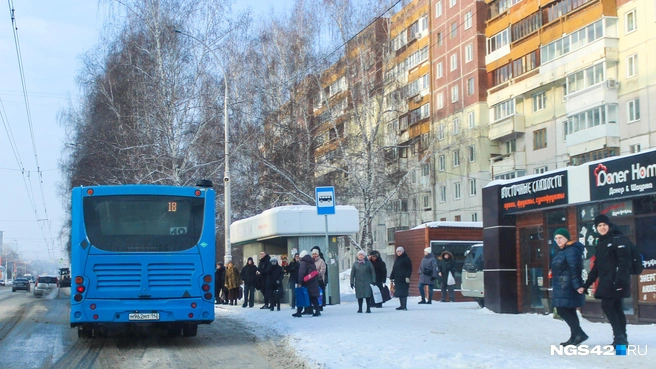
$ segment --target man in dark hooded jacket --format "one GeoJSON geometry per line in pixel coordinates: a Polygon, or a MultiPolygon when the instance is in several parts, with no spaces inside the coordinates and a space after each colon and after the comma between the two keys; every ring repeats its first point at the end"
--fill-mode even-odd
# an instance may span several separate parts
{"type": "Polygon", "coordinates": [[[608,216],[601,214],[594,219],[594,225],[599,236],[596,246],[594,264],[583,287],[579,288],[579,293],[584,293],[598,278],[598,284],[594,292],[594,297],[601,300],[601,306],[604,313],[612,327],[614,338],[612,345],[628,345],[628,340],[626,332],[626,319],[623,308],[623,299],[630,296],[630,267],[631,261],[630,240],[620,232],[615,225],[610,222],[608,216]]]}
{"type": "Polygon", "coordinates": [[[448,284],[449,274],[450,272],[455,280],[455,262],[453,256],[451,252],[444,250],[441,255],[439,266],[438,278],[441,284],[441,302],[445,302],[449,301],[454,302],[455,300],[455,286],[453,283],[452,285],[448,284]]]}

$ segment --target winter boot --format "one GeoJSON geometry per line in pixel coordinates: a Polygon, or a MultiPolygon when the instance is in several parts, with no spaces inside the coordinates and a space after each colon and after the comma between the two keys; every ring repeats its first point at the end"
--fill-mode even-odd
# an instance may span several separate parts
{"type": "Polygon", "coordinates": [[[280,311],[280,303],[277,303],[277,311],[280,311]]]}
{"type": "Polygon", "coordinates": [[[574,337],[571,341],[570,344],[571,345],[577,346],[588,339],[589,338],[581,329],[574,337]]]}
{"type": "Polygon", "coordinates": [[[423,297],[420,302],[417,303],[420,304],[426,304],[427,303],[425,299],[423,297]]]}

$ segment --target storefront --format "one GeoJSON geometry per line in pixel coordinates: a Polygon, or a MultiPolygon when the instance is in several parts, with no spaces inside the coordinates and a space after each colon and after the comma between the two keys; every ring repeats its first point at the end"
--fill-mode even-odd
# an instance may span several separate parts
{"type": "MultiPolygon", "coordinates": [[[[656,150],[633,155],[608,159],[574,167],[569,167],[536,176],[524,177],[508,181],[495,181],[483,189],[485,262],[485,287],[486,307],[498,313],[542,313],[550,311],[550,291],[549,266],[556,249],[554,233],[559,227],[567,228],[572,236],[585,245],[583,278],[587,278],[595,251],[596,234],[593,225],[594,216],[605,213],[618,228],[637,245],[643,256],[645,269],[640,276],[632,276],[632,297],[625,300],[625,312],[630,323],[656,322],[656,150]]],[[[587,302],[581,311],[590,320],[604,320],[599,302],[587,295],[587,302]]]]}

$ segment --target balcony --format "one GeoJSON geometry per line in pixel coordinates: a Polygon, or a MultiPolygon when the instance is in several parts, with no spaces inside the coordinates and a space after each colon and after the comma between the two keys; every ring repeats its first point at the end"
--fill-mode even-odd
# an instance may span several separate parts
{"type": "Polygon", "coordinates": [[[573,133],[567,135],[566,140],[567,151],[570,156],[576,156],[588,152],[603,149],[607,147],[619,147],[619,125],[616,123],[608,123],[589,128],[573,133]]]}
{"type": "Polygon", "coordinates": [[[566,98],[566,109],[569,114],[583,110],[600,103],[603,104],[618,104],[618,82],[613,79],[610,79],[603,82],[575,92],[568,94],[566,98]]]}
{"type": "Polygon", "coordinates": [[[510,52],[510,44],[508,44],[486,55],[485,60],[486,65],[488,65],[493,62],[509,54],[510,52]]]}
{"type": "Polygon", "coordinates": [[[513,152],[513,153],[501,155],[490,159],[490,168],[491,172],[497,175],[510,172],[514,172],[518,170],[526,170],[526,157],[525,152],[513,152]]]}
{"type": "Polygon", "coordinates": [[[525,131],[525,116],[521,114],[515,114],[505,118],[497,121],[490,124],[489,132],[488,135],[490,140],[497,140],[502,139],[511,135],[519,133],[523,134],[525,131]]]}
{"type": "Polygon", "coordinates": [[[559,57],[540,66],[540,74],[544,81],[549,81],[562,78],[573,71],[579,69],[583,66],[587,66],[591,65],[595,62],[605,58],[608,61],[619,61],[619,39],[615,37],[603,37],[583,47],[559,57]]]}

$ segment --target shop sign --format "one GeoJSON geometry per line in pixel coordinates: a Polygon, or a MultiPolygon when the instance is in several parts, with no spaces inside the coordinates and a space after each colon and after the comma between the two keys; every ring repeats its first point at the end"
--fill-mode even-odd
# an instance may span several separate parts
{"type": "Polygon", "coordinates": [[[590,165],[589,167],[590,187],[590,194],[591,200],[598,200],[625,197],[652,193],[656,193],[656,151],[652,151],[647,153],[590,165]]]}
{"type": "Polygon", "coordinates": [[[500,187],[500,198],[501,202],[500,207],[503,214],[509,214],[529,210],[539,209],[549,207],[556,205],[564,205],[568,203],[567,192],[567,172],[560,172],[560,173],[537,177],[527,180],[510,184],[500,187]]]}
{"type": "Polygon", "coordinates": [[[609,203],[604,203],[601,207],[601,214],[604,214],[612,218],[627,216],[633,215],[633,204],[631,200],[626,201],[621,201],[609,203]]]}
{"type": "Polygon", "coordinates": [[[639,277],[638,285],[639,297],[639,302],[656,303],[656,270],[652,269],[643,271],[643,272],[639,277]]]}

